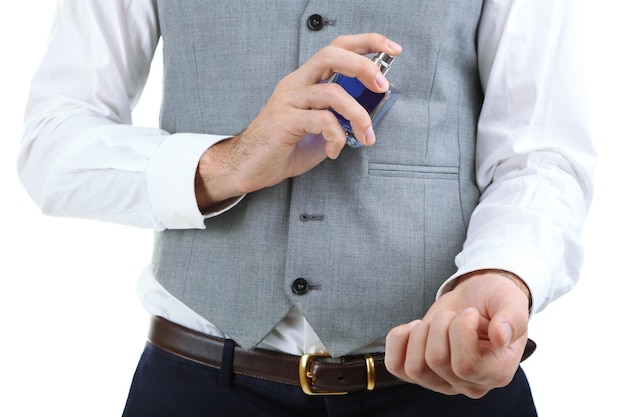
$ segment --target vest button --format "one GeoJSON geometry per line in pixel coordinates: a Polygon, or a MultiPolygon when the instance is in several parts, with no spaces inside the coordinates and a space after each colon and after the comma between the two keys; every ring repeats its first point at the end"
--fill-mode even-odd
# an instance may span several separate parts
{"type": "Polygon", "coordinates": [[[324,20],[322,16],[318,14],[314,14],[310,16],[309,16],[307,20],[307,25],[309,29],[314,31],[318,31],[322,29],[324,25],[324,20]]]}
{"type": "Polygon", "coordinates": [[[295,294],[299,295],[303,295],[307,293],[308,292],[310,288],[309,284],[307,280],[303,278],[298,278],[292,282],[292,290],[295,294]]]}

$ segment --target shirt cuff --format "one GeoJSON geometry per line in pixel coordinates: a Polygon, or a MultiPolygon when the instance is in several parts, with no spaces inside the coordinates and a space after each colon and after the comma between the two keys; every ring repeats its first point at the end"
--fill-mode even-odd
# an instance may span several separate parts
{"type": "Polygon", "coordinates": [[[456,262],[459,268],[456,273],[443,283],[437,294],[438,298],[453,288],[456,279],[468,273],[480,270],[497,269],[510,272],[518,276],[526,284],[530,291],[532,300],[532,306],[531,315],[543,309],[550,302],[551,284],[551,278],[549,266],[541,256],[534,251],[519,245],[512,247],[511,243],[504,240],[500,242],[493,242],[476,244],[463,250],[456,258],[456,262]]]}
{"type": "Polygon", "coordinates": [[[204,219],[217,215],[235,206],[243,197],[235,200],[227,206],[214,213],[201,213],[198,207],[195,192],[195,177],[198,163],[203,153],[213,145],[230,137],[214,135],[187,133],[178,133],[172,135],[161,143],[150,159],[146,172],[147,186],[155,215],[166,229],[205,229],[204,219]]]}

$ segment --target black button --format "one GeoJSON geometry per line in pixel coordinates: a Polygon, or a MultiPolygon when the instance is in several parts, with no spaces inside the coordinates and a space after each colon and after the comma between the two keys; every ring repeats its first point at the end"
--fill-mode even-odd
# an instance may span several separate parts
{"type": "Polygon", "coordinates": [[[307,293],[308,292],[310,288],[309,284],[307,280],[303,278],[297,278],[292,284],[292,290],[295,294],[299,295],[303,295],[307,293]]]}
{"type": "Polygon", "coordinates": [[[315,221],[323,221],[325,220],[325,216],[321,214],[310,214],[304,213],[299,216],[299,218],[301,222],[315,221]]]}
{"type": "Polygon", "coordinates": [[[314,31],[318,31],[322,29],[324,25],[324,20],[322,16],[318,14],[314,14],[310,16],[309,16],[307,20],[307,24],[308,28],[314,31]]]}

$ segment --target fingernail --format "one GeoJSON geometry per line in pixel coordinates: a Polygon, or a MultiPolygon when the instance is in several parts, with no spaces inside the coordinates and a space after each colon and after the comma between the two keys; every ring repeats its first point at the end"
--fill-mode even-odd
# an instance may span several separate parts
{"type": "Polygon", "coordinates": [[[500,325],[500,327],[502,332],[504,344],[504,346],[508,347],[510,345],[513,334],[512,328],[510,324],[506,322],[505,322],[500,325]]]}
{"type": "Polygon", "coordinates": [[[374,144],[376,139],[374,131],[372,126],[370,126],[365,132],[365,141],[367,145],[372,145],[374,144]]]}
{"type": "Polygon", "coordinates": [[[375,81],[379,88],[386,91],[388,89],[389,85],[388,81],[385,77],[381,72],[378,72],[376,76],[376,80],[375,81]]]}

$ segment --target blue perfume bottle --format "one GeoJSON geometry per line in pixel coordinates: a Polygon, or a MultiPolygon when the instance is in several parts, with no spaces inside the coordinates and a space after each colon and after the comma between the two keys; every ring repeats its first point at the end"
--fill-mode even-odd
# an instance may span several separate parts
{"type": "MultiPolygon", "coordinates": [[[[358,79],[335,73],[329,80],[340,85],[366,109],[372,119],[372,123],[374,128],[386,113],[397,97],[398,92],[391,84],[388,91],[381,93],[375,93],[365,87],[358,79]]],[[[363,146],[354,136],[349,120],[333,110],[334,109],[328,109],[333,112],[345,130],[346,131],[347,143],[350,147],[355,148],[363,146]]],[[[379,67],[384,76],[387,73],[395,57],[379,51],[372,59],[379,67]]]]}

